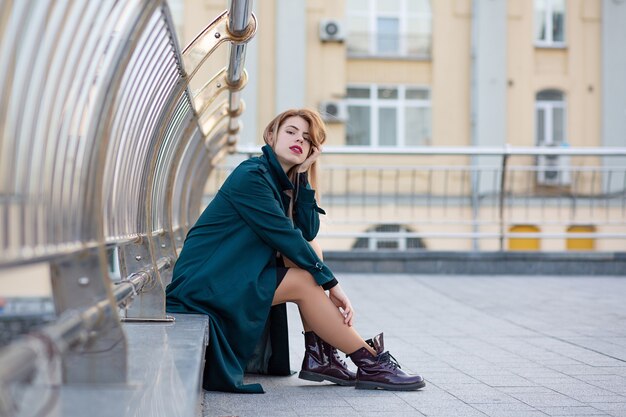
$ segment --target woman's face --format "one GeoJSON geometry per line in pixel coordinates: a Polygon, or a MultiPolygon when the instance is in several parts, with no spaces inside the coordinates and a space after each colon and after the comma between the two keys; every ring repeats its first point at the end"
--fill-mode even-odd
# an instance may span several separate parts
{"type": "Polygon", "coordinates": [[[273,148],[279,162],[285,172],[297,165],[303,163],[310,153],[312,145],[309,134],[309,123],[304,119],[298,116],[293,116],[284,120],[278,131],[277,136],[273,142],[273,148]]]}

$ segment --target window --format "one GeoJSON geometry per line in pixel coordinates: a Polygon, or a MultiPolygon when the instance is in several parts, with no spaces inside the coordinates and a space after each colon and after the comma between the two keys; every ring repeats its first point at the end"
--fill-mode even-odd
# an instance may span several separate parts
{"type": "Polygon", "coordinates": [[[396,86],[366,85],[362,86],[348,86],[346,102],[348,109],[347,135],[346,144],[350,146],[422,146],[430,144],[431,136],[431,114],[430,89],[402,85],[396,86]]]}
{"type": "MultiPolygon", "coordinates": [[[[566,145],[567,141],[565,127],[566,120],[564,95],[561,91],[555,90],[543,90],[536,94],[536,140],[537,146],[546,146],[553,147],[566,145]]],[[[536,163],[538,168],[537,173],[537,184],[543,186],[566,186],[570,184],[569,163],[569,157],[565,156],[549,155],[541,155],[537,157],[536,163]]]]}
{"type": "Polygon", "coordinates": [[[347,12],[348,34],[347,41],[348,53],[353,56],[429,56],[431,47],[432,19],[430,0],[347,0],[347,12]]]}
{"type": "Polygon", "coordinates": [[[566,143],[565,128],[565,106],[564,95],[561,91],[555,90],[543,90],[536,94],[536,142],[538,146],[559,146],[566,143]]]}
{"type": "Polygon", "coordinates": [[[403,225],[393,224],[382,224],[368,229],[367,232],[371,233],[371,237],[362,237],[357,239],[353,246],[353,249],[368,249],[372,251],[383,250],[400,250],[402,251],[420,249],[426,249],[426,246],[420,237],[406,237],[402,235],[405,233],[412,233],[411,229],[403,225]],[[388,234],[384,237],[376,237],[376,233],[383,233],[388,234]],[[397,237],[392,236],[397,233],[397,237]]]}
{"type": "Polygon", "coordinates": [[[538,46],[555,47],[565,47],[565,0],[535,0],[535,41],[538,46]]]}

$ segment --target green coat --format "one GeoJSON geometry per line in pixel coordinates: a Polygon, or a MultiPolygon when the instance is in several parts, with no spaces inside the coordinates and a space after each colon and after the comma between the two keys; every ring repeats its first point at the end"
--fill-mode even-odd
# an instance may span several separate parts
{"type": "Polygon", "coordinates": [[[240,392],[264,392],[259,384],[243,385],[243,373],[265,328],[276,286],[276,254],[278,250],[301,268],[310,272],[318,284],[322,285],[334,279],[332,272],[318,257],[307,241],[315,237],[319,228],[319,213],[325,213],[316,204],[313,191],[307,186],[297,190],[294,206],[294,224],[287,215],[290,199],[283,191],[295,188],[282,169],[271,147],[265,145],[262,156],[243,161],[231,174],[187,235],[183,248],[174,268],[172,281],[166,289],[168,313],[201,313],[209,316],[210,326],[203,385],[205,389],[240,392]]]}

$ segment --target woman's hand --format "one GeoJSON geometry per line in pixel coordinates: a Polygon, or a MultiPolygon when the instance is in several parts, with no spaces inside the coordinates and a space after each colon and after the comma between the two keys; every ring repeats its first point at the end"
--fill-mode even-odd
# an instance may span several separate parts
{"type": "Polygon", "coordinates": [[[339,284],[337,284],[329,290],[329,297],[332,302],[337,306],[344,317],[344,323],[348,325],[348,326],[352,326],[354,313],[351,303],[349,299],[339,284]]]}
{"type": "Polygon", "coordinates": [[[312,145],[311,149],[311,153],[305,160],[297,169],[297,172],[300,173],[307,172],[310,167],[317,159],[321,154],[321,148],[318,148],[312,145]]]}

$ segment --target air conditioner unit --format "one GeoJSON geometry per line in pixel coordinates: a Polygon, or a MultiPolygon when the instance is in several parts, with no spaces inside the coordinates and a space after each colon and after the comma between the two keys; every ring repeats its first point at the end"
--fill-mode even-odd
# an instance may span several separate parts
{"type": "Polygon", "coordinates": [[[341,21],[334,19],[321,19],[319,26],[319,37],[321,41],[326,42],[343,42],[345,39],[345,32],[344,25],[341,21]]]}
{"type": "Polygon", "coordinates": [[[565,186],[570,185],[571,179],[569,161],[569,157],[560,155],[541,155],[537,157],[537,184],[545,186],[565,186]]]}
{"type": "Polygon", "coordinates": [[[348,117],[347,107],[345,102],[337,100],[330,100],[326,101],[323,101],[320,103],[319,110],[321,116],[323,120],[330,123],[335,122],[335,123],[347,121],[348,117]]]}

